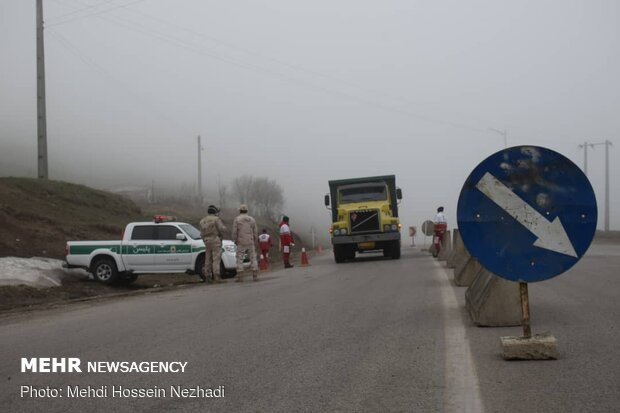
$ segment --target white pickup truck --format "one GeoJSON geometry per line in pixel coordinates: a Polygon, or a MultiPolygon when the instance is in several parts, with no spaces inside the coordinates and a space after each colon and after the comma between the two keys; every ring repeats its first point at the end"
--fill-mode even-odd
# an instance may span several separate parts
{"type": "MultiPolygon", "coordinates": [[[[82,268],[92,273],[96,280],[108,284],[120,282],[129,284],[136,280],[139,274],[150,273],[179,273],[198,274],[203,280],[207,279],[203,271],[205,256],[205,246],[198,229],[187,223],[166,220],[166,217],[156,216],[153,222],[139,222],[129,223],[126,227],[120,241],[67,241],[65,268],[82,268]]],[[[224,240],[222,247],[222,259],[220,266],[222,275],[236,273],[236,246],[232,241],[224,240]]],[[[246,261],[245,266],[250,265],[246,261]]]]}

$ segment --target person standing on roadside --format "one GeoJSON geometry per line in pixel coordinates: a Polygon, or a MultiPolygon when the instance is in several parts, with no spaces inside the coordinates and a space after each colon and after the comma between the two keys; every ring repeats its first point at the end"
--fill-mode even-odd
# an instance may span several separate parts
{"type": "Polygon", "coordinates": [[[207,211],[208,215],[200,221],[200,233],[205,245],[205,263],[203,271],[205,281],[209,274],[215,283],[221,283],[220,267],[222,243],[222,239],[224,234],[227,230],[224,224],[218,215],[219,209],[213,205],[209,205],[207,211]]]}
{"type": "Polygon", "coordinates": [[[293,266],[290,262],[291,247],[294,246],[292,232],[289,225],[289,216],[283,216],[282,221],[279,225],[280,229],[280,241],[282,249],[283,254],[284,268],[292,268],[293,266]]]}
{"type": "Polygon", "coordinates": [[[259,242],[259,248],[262,256],[263,255],[267,260],[269,256],[269,252],[273,244],[272,243],[271,236],[268,234],[266,229],[263,229],[261,234],[260,234],[258,238],[259,242]]]}
{"type": "Polygon", "coordinates": [[[444,213],[444,208],[445,207],[441,206],[437,208],[437,212],[433,220],[434,223],[447,224],[447,220],[444,213]]]}
{"type": "Polygon", "coordinates": [[[433,219],[434,227],[434,232],[432,252],[434,257],[438,256],[438,255],[443,247],[444,238],[447,228],[447,220],[444,214],[444,206],[437,207],[437,213],[433,219]]]}
{"type": "Polygon", "coordinates": [[[232,229],[232,240],[236,243],[237,247],[236,257],[237,259],[237,278],[236,282],[242,282],[244,269],[243,264],[243,260],[247,249],[251,263],[251,268],[254,282],[258,280],[258,266],[256,252],[256,244],[258,240],[258,233],[255,219],[248,214],[248,206],[242,203],[239,208],[240,214],[234,219],[232,229]]]}

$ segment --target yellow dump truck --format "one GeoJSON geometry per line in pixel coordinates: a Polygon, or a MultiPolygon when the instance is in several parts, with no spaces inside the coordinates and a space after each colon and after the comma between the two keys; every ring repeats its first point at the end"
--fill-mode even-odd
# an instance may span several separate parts
{"type": "Polygon", "coordinates": [[[354,259],[357,252],[379,250],[383,251],[384,256],[396,259],[400,258],[401,227],[398,215],[398,204],[402,197],[402,190],[396,187],[394,175],[380,176],[329,181],[330,193],[325,195],[325,204],[332,212],[332,222],[330,230],[335,260],[338,263],[354,259]]]}

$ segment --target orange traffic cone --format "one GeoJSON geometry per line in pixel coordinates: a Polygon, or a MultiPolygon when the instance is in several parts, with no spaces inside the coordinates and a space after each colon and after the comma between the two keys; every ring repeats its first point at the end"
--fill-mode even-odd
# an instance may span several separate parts
{"type": "Polygon", "coordinates": [[[264,254],[261,254],[260,257],[259,266],[259,270],[262,272],[268,271],[268,261],[264,254]]]}
{"type": "Polygon", "coordinates": [[[302,248],[301,255],[301,266],[308,266],[309,264],[308,257],[305,248],[302,248]]]}

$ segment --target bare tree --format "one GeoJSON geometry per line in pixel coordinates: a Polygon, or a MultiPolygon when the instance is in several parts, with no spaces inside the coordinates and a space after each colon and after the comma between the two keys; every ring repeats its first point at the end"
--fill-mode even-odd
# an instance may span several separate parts
{"type": "Polygon", "coordinates": [[[239,202],[247,204],[251,204],[251,200],[252,188],[254,182],[254,178],[248,175],[244,175],[236,178],[233,182],[234,190],[239,202]]]}
{"type": "Polygon", "coordinates": [[[228,191],[228,187],[226,184],[222,184],[219,177],[218,176],[217,184],[219,199],[219,206],[222,210],[226,207],[227,203],[228,191]]]}
{"type": "Polygon", "coordinates": [[[234,192],[240,203],[245,203],[254,210],[256,215],[272,219],[276,219],[279,211],[284,203],[283,191],[279,184],[274,180],[264,177],[255,178],[251,176],[245,175],[235,179],[233,183],[234,192]]]}
{"type": "Polygon", "coordinates": [[[280,210],[284,203],[283,190],[275,181],[267,178],[257,178],[254,180],[253,193],[253,202],[258,214],[269,218],[274,219],[277,215],[277,211],[280,210]]]}

